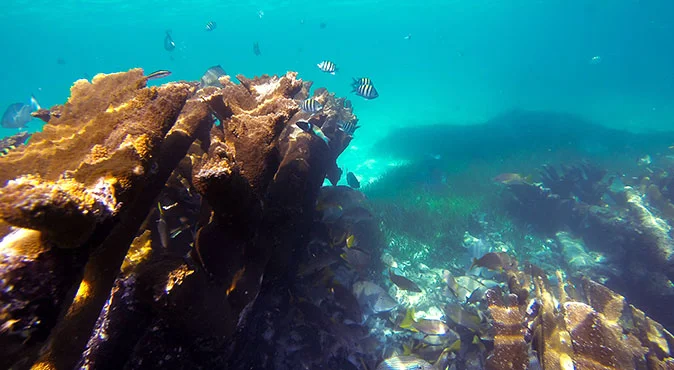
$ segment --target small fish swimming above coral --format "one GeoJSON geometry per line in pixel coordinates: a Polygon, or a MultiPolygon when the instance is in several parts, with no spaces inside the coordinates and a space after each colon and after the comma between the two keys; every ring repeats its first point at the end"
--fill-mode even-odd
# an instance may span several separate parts
{"type": "Polygon", "coordinates": [[[357,95],[369,100],[377,98],[379,95],[374,85],[370,84],[362,84],[364,85],[355,86],[352,91],[356,93],[356,95],[357,95]]]}
{"type": "Polygon", "coordinates": [[[32,112],[41,109],[41,108],[34,96],[31,95],[30,102],[29,104],[21,103],[15,103],[8,106],[1,120],[1,126],[5,128],[22,128],[34,118],[31,115],[32,112]]]}
{"type": "Polygon", "coordinates": [[[205,27],[206,31],[213,31],[217,26],[216,22],[212,21],[208,21],[205,27]]]}
{"type": "Polygon", "coordinates": [[[326,60],[317,64],[318,67],[321,71],[335,75],[337,69],[336,65],[332,61],[326,60]]]}
{"type": "Polygon", "coordinates": [[[200,88],[208,86],[222,87],[219,81],[219,78],[226,75],[225,71],[220,65],[216,65],[211,67],[205,72],[200,81],[200,88]]]}

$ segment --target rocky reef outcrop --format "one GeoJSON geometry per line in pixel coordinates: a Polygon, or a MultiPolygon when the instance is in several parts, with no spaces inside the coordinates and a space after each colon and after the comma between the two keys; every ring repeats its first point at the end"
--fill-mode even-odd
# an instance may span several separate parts
{"type": "Polygon", "coordinates": [[[554,235],[571,272],[597,279],[630,298],[630,302],[642,308],[667,327],[674,325],[670,307],[674,304],[674,291],[671,286],[674,279],[674,245],[670,233],[672,219],[669,212],[672,205],[660,192],[668,175],[664,172],[651,176],[639,176],[631,177],[607,176],[605,171],[595,165],[584,162],[575,165],[557,167],[544,166],[541,171],[541,183],[520,182],[508,184],[504,198],[511,214],[531,225],[544,234],[554,235]]]}
{"type": "Polygon", "coordinates": [[[238,315],[257,295],[261,283],[282,279],[292,264],[290,260],[296,249],[301,249],[314,213],[316,197],[326,174],[336,174],[336,159],[351,138],[337,127],[339,121],[356,119],[349,107],[322,88],[313,95],[326,107],[320,114],[305,118],[297,103],[308,96],[310,84],[297,79],[294,73],[250,79],[239,76],[240,85],[223,78],[221,88],[198,89],[198,84],[183,81],[148,88],[142,69],[77,81],[66,104],[37,113],[47,123],[42,132],[34,134],[29,145],[11,150],[0,163],[0,226],[2,259],[0,269],[2,367],[26,368],[31,365],[65,369],[80,365],[137,366],[161,352],[163,360],[209,367],[224,363],[223,355],[206,360],[188,349],[198,344],[201,352],[224,350],[237,325],[247,324],[238,315]],[[330,138],[330,145],[294,126],[295,120],[308,118],[330,138]],[[186,332],[184,342],[171,344],[169,332],[186,332]]]}

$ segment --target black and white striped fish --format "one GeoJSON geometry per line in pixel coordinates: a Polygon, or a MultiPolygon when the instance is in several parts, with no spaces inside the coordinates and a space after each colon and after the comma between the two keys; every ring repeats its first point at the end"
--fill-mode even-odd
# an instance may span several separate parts
{"type": "Polygon", "coordinates": [[[309,98],[301,102],[300,105],[301,109],[305,112],[310,113],[316,113],[322,110],[323,108],[322,104],[313,98],[309,98]]]}
{"type": "Polygon", "coordinates": [[[10,146],[0,148],[0,157],[2,157],[8,154],[9,154],[10,151],[16,149],[16,146],[12,145],[8,145],[10,146]]]}
{"type": "Polygon", "coordinates": [[[369,99],[373,99],[378,97],[379,95],[377,91],[374,86],[375,85],[369,84],[364,84],[366,85],[354,86],[354,87],[352,91],[353,92],[362,97],[369,100],[369,99]]]}
{"type": "Polygon", "coordinates": [[[360,77],[362,78],[353,78],[352,77],[353,81],[351,86],[355,88],[356,87],[363,85],[373,85],[373,84],[370,78],[364,77],[360,77]]]}
{"type": "Polygon", "coordinates": [[[212,21],[209,21],[206,25],[205,29],[208,31],[210,31],[214,30],[217,26],[216,22],[212,21]]]}
{"type": "Polygon", "coordinates": [[[334,75],[337,70],[337,68],[335,64],[331,61],[325,60],[318,64],[317,65],[320,70],[327,73],[334,75]]]}
{"type": "Polygon", "coordinates": [[[350,136],[354,136],[355,130],[361,126],[357,126],[358,119],[354,119],[349,121],[345,122],[342,121],[338,122],[338,127],[341,131],[350,136]]]}

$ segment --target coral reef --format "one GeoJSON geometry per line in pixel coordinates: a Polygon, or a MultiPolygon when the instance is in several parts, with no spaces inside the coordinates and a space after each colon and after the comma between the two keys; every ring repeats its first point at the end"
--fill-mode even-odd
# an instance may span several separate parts
{"type": "MultiPolygon", "coordinates": [[[[47,124],[24,145],[26,138],[13,137],[12,148],[0,161],[0,368],[144,368],[149,365],[166,368],[297,369],[371,369],[401,362],[439,369],[525,368],[538,358],[545,368],[592,367],[664,368],[671,365],[672,335],[606,287],[587,279],[573,286],[558,274],[555,286],[541,270],[506,253],[514,249],[493,235],[471,236],[467,224],[483,231],[486,221],[472,219],[451,231],[459,250],[476,258],[469,270],[436,257],[439,267],[420,264],[418,254],[392,257],[402,250],[382,234],[378,211],[362,193],[344,186],[321,187],[326,178],[335,185],[342,174],[335,162],[354,135],[343,126],[357,121],[349,102],[321,88],[311,92],[311,83],[298,79],[296,73],[252,78],[221,76],[218,85],[200,88],[198,82],[175,82],[149,88],[142,69],[76,81],[67,103],[34,113],[47,124]],[[313,115],[300,110],[300,103],[311,96],[324,108],[313,115]],[[299,127],[316,127],[308,132],[299,127]]],[[[575,272],[592,274],[609,245],[635,262],[634,270],[649,264],[664,280],[672,277],[669,227],[635,187],[613,194],[601,171],[587,165],[544,171],[551,188],[525,182],[509,187],[513,198],[539,211],[562,210],[548,226],[560,247],[559,254],[575,272]],[[616,241],[622,236],[645,247],[643,256],[616,241]],[[605,206],[608,196],[620,206],[622,219],[605,206]],[[595,227],[613,235],[589,233],[595,227]]],[[[442,198],[450,192],[441,173],[438,183],[418,183],[428,197],[407,201],[420,202],[427,221],[452,212],[450,222],[468,218],[483,200],[457,194],[441,199],[432,195],[439,183],[442,198]]],[[[668,204],[668,191],[649,190],[652,203],[668,204]]],[[[448,222],[439,222],[428,229],[449,227],[448,222]]],[[[415,251],[433,259],[434,251],[415,251]]],[[[431,238],[447,241],[445,234],[431,238]]],[[[468,181],[457,188],[471,188],[468,181]]]]}
{"type": "Polygon", "coordinates": [[[674,291],[671,284],[674,279],[673,257],[674,245],[669,234],[671,218],[667,216],[670,204],[650,178],[645,177],[630,186],[625,185],[619,178],[604,176],[605,171],[587,163],[572,166],[563,166],[560,171],[546,165],[543,169],[543,183],[514,183],[507,186],[508,192],[504,193],[506,205],[512,214],[546,234],[556,235],[558,248],[571,272],[593,277],[625,295],[636,305],[645,309],[655,318],[668,327],[674,324],[674,318],[665,307],[674,304],[674,291]]]}
{"type": "Polygon", "coordinates": [[[674,365],[671,348],[674,337],[634,306],[626,304],[624,297],[597,283],[586,278],[574,286],[564,280],[561,274],[557,273],[557,286],[553,286],[545,276],[530,275],[522,271],[507,271],[511,281],[534,283],[534,290],[529,292],[521,287],[514,289],[511,282],[510,295],[505,299],[500,291],[490,290],[486,295],[495,330],[494,349],[487,361],[489,369],[527,369],[532,361],[539,361],[544,369],[587,368],[635,369],[652,369],[669,368],[674,365]],[[535,297],[528,306],[522,303],[523,294],[535,297]]]}
{"type": "Polygon", "coordinates": [[[42,132],[34,134],[29,145],[6,156],[0,164],[2,187],[0,191],[2,302],[2,366],[72,368],[78,361],[83,367],[106,363],[134,367],[161,354],[164,363],[223,366],[223,356],[200,356],[196,353],[224,353],[236,326],[253,325],[238,316],[254,298],[264,299],[259,284],[289,284],[288,273],[298,269],[292,257],[300,253],[314,216],[316,197],[326,175],[335,183],[340,177],[335,161],[352,137],[338,129],[341,121],[356,121],[348,103],[320,88],[313,93],[325,110],[309,118],[331,140],[328,146],[314,136],[302,132],[293,122],[305,118],[297,103],[307,98],[311,84],[297,79],[295,73],[247,79],[238,75],[239,85],[222,76],[220,88],[197,89],[197,83],[179,82],[148,88],[142,69],[76,81],[67,104],[34,113],[47,122],[42,132]],[[184,333],[184,342],[173,342],[166,336],[175,331],[184,333]],[[200,350],[180,350],[201,342],[200,350]],[[201,306],[221,308],[203,313],[201,306]]]}

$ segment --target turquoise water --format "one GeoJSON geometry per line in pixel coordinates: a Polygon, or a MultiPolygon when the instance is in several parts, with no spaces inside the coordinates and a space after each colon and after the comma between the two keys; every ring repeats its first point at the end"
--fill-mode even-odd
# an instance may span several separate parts
{"type": "MultiPolygon", "coordinates": [[[[278,2],[188,1],[8,1],[3,2],[0,18],[0,47],[4,56],[0,62],[0,106],[27,101],[32,92],[44,107],[64,102],[75,79],[140,67],[149,72],[163,68],[173,72],[169,79],[197,80],[210,65],[221,64],[229,74],[259,75],[298,71],[301,78],[314,81],[316,87],[325,86],[339,96],[351,96],[362,126],[352,145],[340,158],[340,163],[369,181],[376,178],[386,168],[397,163],[396,158],[380,158],[369,148],[393,128],[440,123],[478,123],[513,108],[550,110],[577,114],[599,124],[636,131],[669,130],[674,119],[674,80],[672,44],[674,5],[671,1],[432,1],[420,2],[386,1],[288,1],[278,2]],[[368,102],[350,93],[350,77],[372,77],[381,97],[368,102]],[[334,76],[320,72],[315,64],[326,58],[335,62],[340,71],[334,76]],[[163,49],[164,32],[169,28],[178,47],[171,53],[163,49]],[[212,32],[207,32],[204,25],[212,19],[219,26],[212,32]],[[258,41],[262,54],[255,57],[251,47],[258,41]],[[600,63],[591,62],[594,56],[600,57],[600,63]]],[[[41,124],[36,120],[30,123],[27,130],[39,130],[41,124]]],[[[0,129],[1,137],[15,133],[17,129],[0,129]]]]}

